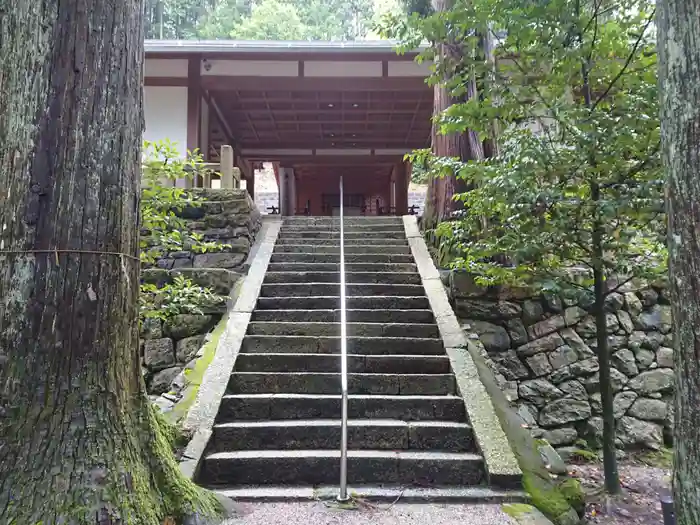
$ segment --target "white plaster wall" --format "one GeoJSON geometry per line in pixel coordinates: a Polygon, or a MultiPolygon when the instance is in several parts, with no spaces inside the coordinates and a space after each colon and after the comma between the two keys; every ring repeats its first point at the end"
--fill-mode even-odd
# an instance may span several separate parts
{"type": "Polygon", "coordinates": [[[188,75],[188,59],[145,59],[145,77],[171,77],[186,78],[188,75]]]}
{"type": "Polygon", "coordinates": [[[213,76],[217,75],[226,76],[271,76],[280,77],[285,76],[296,77],[298,74],[298,61],[260,60],[208,60],[206,68],[203,63],[201,73],[204,76],[213,76]]]}
{"type": "Polygon", "coordinates": [[[176,145],[182,157],[186,156],[187,144],[187,88],[171,86],[145,86],[144,91],[144,103],[145,129],[143,139],[156,142],[167,138],[176,145]]]}
{"type": "Polygon", "coordinates": [[[304,67],[304,75],[307,77],[382,77],[382,62],[338,61],[333,62],[329,61],[306,61],[304,67]]]}
{"type": "Polygon", "coordinates": [[[428,62],[419,63],[412,61],[388,61],[388,75],[391,77],[428,77],[430,74],[430,63],[428,62]]]}

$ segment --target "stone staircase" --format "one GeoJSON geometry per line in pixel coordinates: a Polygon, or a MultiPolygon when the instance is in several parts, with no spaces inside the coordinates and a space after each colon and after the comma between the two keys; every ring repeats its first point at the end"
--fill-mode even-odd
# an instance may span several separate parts
{"type": "MultiPolygon", "coordinates": [[[[245,486],[319,486],[338,485],[340,430],[339,222],[335,218],[292,218],[284,220],[251,320],[219,411],[197,480],[204,485],[221,489],[245,486]]],[[[374,485],[475,486],[485,483],[485,466],[457,388],[454,375],[409,246],[401,218],[347,218],[345,236],[349,370],[349,445],[348,476],[350,487],[374,485]]]]}

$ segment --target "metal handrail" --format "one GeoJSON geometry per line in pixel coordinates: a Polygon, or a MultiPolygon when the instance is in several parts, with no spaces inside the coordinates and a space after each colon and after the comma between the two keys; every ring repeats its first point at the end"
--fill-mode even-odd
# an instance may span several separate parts
{"type": "Polygon", "coordinates": [[[341,368],[341,434],[340,457],[340,483],[338,500],[342,502],[348,501],[347,478],[348,434],[348,368],[347,359],[346,286],[344,240],[344,200],[343,177],[340,175],[340,207],[339,211],[340,233],[340,318],[341,368]]]}

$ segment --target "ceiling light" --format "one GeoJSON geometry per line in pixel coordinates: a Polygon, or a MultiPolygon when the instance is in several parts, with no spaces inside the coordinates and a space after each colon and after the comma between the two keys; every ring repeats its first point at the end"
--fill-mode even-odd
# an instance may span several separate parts
{"type": "Polygon", "coordinates": [[[330,133],[330,137],[335,137],[335,134],[334,133],[330,133]]]}
{"type": "Polygon", "coordinates": [[[334,104],[333,103],[329,103],[327,106],[330,108],[333,108],[334,106],[334,104]]]}
{"type": "Polygon", "coordinates": [[[354,139],[357,135],[356,134],[352,134],[352,136],[354,139]]]}
{"type": "Polygon", "coordinates": [[[359,104],[357,103],[353,103],[352,106],[354,108],[358,108],[359,106],[359,104]]]}

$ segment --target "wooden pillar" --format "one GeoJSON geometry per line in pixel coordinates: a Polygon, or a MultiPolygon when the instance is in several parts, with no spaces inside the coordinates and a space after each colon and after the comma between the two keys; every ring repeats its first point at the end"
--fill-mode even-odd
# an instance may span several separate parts
{"type": "Polygon", "coordinates": [[[254,203],[255,201],[255,170],[252,166],[249,172],[249,175],[246,180],[246,189],[254,203]]]}
{"type": "Polygon", "coordinates": [[[234,155],[233,148],[228,145],[224,145],[221,147],[220,160],[221,186],[222,189],[233,189],[238,187],[237,181],[234,172],[234,155]]]}
{"type": "Polygon", "coordinates": [[[408,214],[408,194],[410,170],[407,166],[407,163],[402,161],[396,165],[394,170],[395,176],[395,210],[396,215],[404,215],[408,214]]]}
{"type": "Polygon", "coordinates": [[[201,144],[202,99],[201,78],[201,58],[198,54],[188,59],[187,107],[187,143],[186,147],[188,152],[192,152],[200,148],[201,144]]]}
{"type": "Polygon", "coordinates": [[[279,202],[279,208],[281,216],[288,216],[288,209],[287,182],[287,172],[286,174],[288,168],[280,167],[279,170],[278,180],[279,202]]]}

